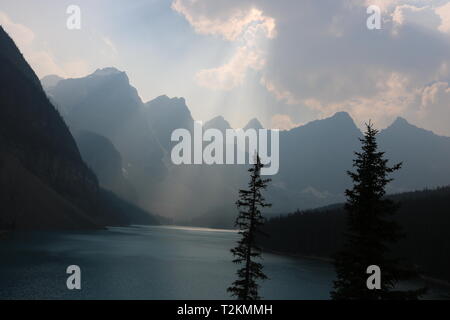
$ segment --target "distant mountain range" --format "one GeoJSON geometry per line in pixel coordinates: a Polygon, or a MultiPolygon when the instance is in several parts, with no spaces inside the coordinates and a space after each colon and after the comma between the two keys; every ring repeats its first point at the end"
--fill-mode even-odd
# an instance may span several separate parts
{"type": "MultiPolygon", "coordinates": [[[[194,120],[184,99],[161,96],[144,104],[135,89],[131,87],[125,73],[113,68],[106,68],[80,79],[59,79],[55,82],[56,77],[47,77],[43,83],[48,96],[59,109],[75,138],[78,131],[87,131],[105,137],[119,153],[122,159],[123,178],[130,187],[126,192],[132,189],[136,191],[135,203],[148,210],[177,219],[181,222],[209,226],[232,226],[236,211],[234,205],[238,190],[247,184],[246,166],[232,165],[189,165],[175,166],[171,163],[170,154],[173,143],[170,139],[173,130],[179,128],[193,129],[194,120]]],[[[302,209],[318,207],[342,201],[344,197],[344,191],[351,183],[345,171],[351,169],[354,152],[359,150],[362,133],[347,113],[340,112],[329,118],[314,121],[302,126],[280,132],[280,169],[278,174],[272,177],[273,181],[266,197],[275,204],[269,213],[291,212],[298,208],[302,209]]],[[[394,162],[403,161],[404,167],[395,177],[395,182],[390,185],[389,192],[394,193],[450,184],[450,138],[438,136],[429,131],[413,126],[400,117],[392,125],[380,132],[379,141],[381,149],[386,151],[386,157],[394,162]]],[[[215,128],[223,131],[232,127],[221,115],[204,123],[204,128],[215,128]]],[[[101,184],[128,197],[109,182],[93,163],[93,169],[100,178],[101,184]]],[[[251,119],[245,128],[261,129],[263,125],[256,119],[251,119]]],[[[108,166],[108,158],[103,157],[104,166],[108,166]]],[[[91,155],[85,161],[90,163],[91,155]]]]}
{"type": "Polygon", "coordinates": [[[0,230],[97,228],[109,225],[121,225],[145,220],[149,223],[156,223],[156,219],[135,206],[128,203],[100,188],[96,175],[83,161],[75,141],[61,116],[46,96],[39,80],[7,33],[0,26],[0,201],[2,208],[0,216],[0,230]]]}

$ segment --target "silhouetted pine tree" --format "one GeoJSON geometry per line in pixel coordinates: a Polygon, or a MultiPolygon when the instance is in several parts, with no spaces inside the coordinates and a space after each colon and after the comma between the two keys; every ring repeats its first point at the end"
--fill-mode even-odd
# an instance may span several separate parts
{"type": "Polygon", "coordinates": [[[242,268],[237,271],[238,278],[227,291],[240,300],[256,300],[260,299],[258,292],[259,285],[257,283],[258,279],[264,280],[268,278],[262,271],[263,267],[261,263],[255,262],[254,260],[261,257],[261,250],[255,243],[257,233],[262,233],[259,229],[264,224],[264,219],[261,214],[260,208],[269,207],[272,205],[265,202],[265,198],[262,196],[261,191],[267,188],[267,183],[271,181],[270,179],[261,179],[260,172],[263,166],[258,155],[256,155],[256,163],[249,170],[251,177],[248,190],[239,190],[239,199],[236,203],[239,210],[239,214],[236,220],[236,227],[238,227],[241,238],[238,242],[238,246],[230,250],[236,258],[232,261],[237,264],[245,264],[242,268]]]}
{"type": "Polygon", "coordinates": [[[394,179],[389,178],[390,174],[401,168],[401,163],[388,167],[388,160],[384,159],[384,152],[378,151],[376,136],[378,132],[369,121],[364,137],[360,139],[362,146],[362,153],[355,152],[357,158],[352,162],[357,171],[348,173],[354,184],[352,190],[346,190],[347,202],[345,206],[347,213],[347,225],[346,242],[342,251],[337,256],[335,260],[335,266],[337,273],[337,279],[334,283],[334,289],[331,293],[332,299],[416,299],[424,293],[424,289],[413,291],[400,291],[395,289],[397,283],[414,275],[413,271],[402,269],[398,260],[389,256],[389,245],[395,243],[403,236],[398,225],[391,217],[398,210],[398,205],[391,200],[385,198],[385,186],[394,179]],[[366,272],[369,265],[377,265],[381,270],[381,289],[368,290],[366,282],[369,276],[366,272]]]}

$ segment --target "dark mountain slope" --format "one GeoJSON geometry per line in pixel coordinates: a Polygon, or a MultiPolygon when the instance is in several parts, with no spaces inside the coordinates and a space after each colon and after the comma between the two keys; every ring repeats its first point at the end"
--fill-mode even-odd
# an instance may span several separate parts
{"type": "MultiPolygon", "coordinates": [[[[1,123],[0,132],[1,153],[4,158],[13,157],[19,161],[21,166],[80,209],[89,212],[93,215],[98,214],[99,205],[97,197],[98,189],[96,177],[86,166],[82,161],[75,142],[64,122],[58,113],[48,100],[36,76],[6,33],[0,28],[0,45],[4,50],[0,51],[0,99],[1,103],[0,114],[1,123]]],[[[2,189],[7,188],[7,185],[2,185],[2,189]]]]}
{"type": "Polygon", "coordinates": [[[90,216],[59,194],[40,179],[22,166],[21,162],[12,155],[2,152],[0,156],[0,186],[2,191],[0,194],[0,201],[2,204],[2,208],[0,216],[0,229],[13,230],[65,229],[96,228],[101,225],[98,220],[90,216]]]}
{"type": "Polygon", "coordinates": [[[122,158],[120,154],[112,143],[107,138],[92,132],[86,131],[77,132],[75,138],[83,159],[94,172],[98,178],[101,186],[112,191],[123,198],[136,204],[137,200],[136,192],[126,177],[124,176],[122,158]]]}
{"type": "Polygon", "coordinates": [[[23,57],[23,56],[17,48],[14,42],[4,30],[0,25],[0,52],[2,59],[5,59],[7,64],[14,67],[16,69],[24,76],[38,87],[40,87],[40,82],[38,78],[32,69],[23,57]]]}

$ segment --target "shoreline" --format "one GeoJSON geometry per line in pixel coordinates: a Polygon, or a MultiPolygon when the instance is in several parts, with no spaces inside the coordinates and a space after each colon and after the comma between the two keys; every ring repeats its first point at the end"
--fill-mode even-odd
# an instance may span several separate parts
{"type": "MultiPolygon", "coordinates": [[[[301,259],[305,259],[319,261],[332,264],[333,263],[333,259],[329,257],[304,255],[296,253],[289,253],[263,248],[263,252],[265,252],[277,255],[288,257],[301,259]]],[[[425,274],[418,277],[426,283],[430,283],[437,286],[441,286],[450,289],[450,280],[436,278],[425,274]]]]}
{"type": "Polygon", "coordinates": [[[448,280],[436,278],[426,275],[422,275],[419,277],[427,283],[428,282],[438,286],[442,286],[446,288],[450,289],[450,281],[448,280]]]}
{"type": "Polygon", "coordinates": [[[332,264],[333,260],[333,258],[322,256],[315,256],[305,255],[297,253],[288,253],[286,252],[263,248],[263,252],[265,252],[277,255],[290,257],[294,258],[298,258],[312,260],[324,262],[332,264]]]}

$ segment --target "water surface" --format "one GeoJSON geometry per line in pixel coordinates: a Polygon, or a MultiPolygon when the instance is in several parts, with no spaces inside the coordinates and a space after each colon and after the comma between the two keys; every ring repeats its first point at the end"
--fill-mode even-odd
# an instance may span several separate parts
{"type": "MultiPolygon", "coordinates": [[[[236,265],[231,262],[232,258],[229,249],[234,246],[238,238],[237,233],[233,231],[196,228],[153,226],[132,226],[98,231],[63,233],[34,233],[13,235],[9,239],[0,241],[0,299],[230,299],[226,289],[235,278],[236,265]],[[82,290],[69,291],[66,286],[66,268],[70,265],[80,265],[82,276],[82,290]]],[[[332,281],[335,276],[333,268],[330,264],[320,261],[287,257],[264,253],[264,270],[270,279],[262,283],[261,290],[262,297],[268,299],[328,299],[332,281]]]]}

